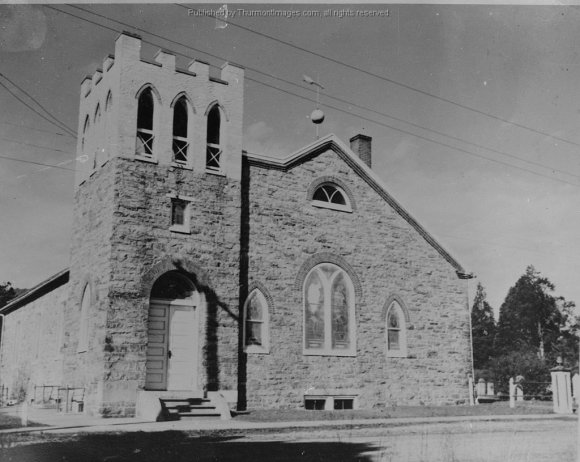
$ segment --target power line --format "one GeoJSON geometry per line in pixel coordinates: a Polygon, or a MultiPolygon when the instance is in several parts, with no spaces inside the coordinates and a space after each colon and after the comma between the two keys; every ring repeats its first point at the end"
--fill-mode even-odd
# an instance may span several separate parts
{"type": "MultiPolygon", "coordinates": [[[[474,143],[455,136],[414,123],[386,113],[369,108],[347,100],[327,94],[324,94],[325,97],[375,114],[389,118],[438,135],[447,137],[463,143],[508,157],[516,159],[522,162],[551,170],[566,175],[573,177],[580,178],[580,176],[539,163],[516,156],[515,155],[474,143]]],[[[225,61],[225,58],[209,53],[186,44],[151,32],[135,26],[83,8],[75,5],[68,5],[79,10],[109,21],[115,22],[125,27],[131,28],[174,44],[225,61]]],[[[298,84],[251,67],[245,66],[248,70],[299,88],[305,90],[304,86],[298,84]]],[[[145,42],[156,46],[160,45],[145,41],[145,42]]],[[[316,92],[309,88],[305,88],[310,92],[316,92]]],[[[186,55],[182,55],[188,58],[192,58],[186,55]]]]}
{"type": "Polygon", "coordinates": [[[65,134],[60,132],[56,132],[37,128],[26,125],[21,124],[17,124],[5,121],[0,121],[0,124],[2,124],[26,129],[40,132],[50,134],[61,136],[65,136],[65,134]]]}
{"type": "MultiPolygon", "coordinates": [[[[544,175],[538,172],[494,159],[445,143],[435,140],[368,118],[362,116],[328,104],[323,104],[324,106],[338,111],[391,129],[417,138],[465,153],[469,155],[524,171],[546,178],[576,186],[580,186],[580,184],[570,182],[553,177],[544,175]]],[[[194,48],[184,44],[150,32],[144,29],[89,11],[82,8],[71,5],[76,8],[83,11],[134,29],[189,49],[195,50],[221,60],[223,58],[194,48]]],[[[117,33],[122,32],[117,29],[90,20],[66,11],[61,10],[44,4],[45,7],[90,23],[117,33]]],[[[312,99],[266,83],[246,76],[247,80],[314,103],[312,99]]],[[[566,172],[560,171],[548,166],[523,159],[513,155],[507,154],[510,157],[555,171],[580,178],[580,177],[566,172]]],[[[143,40],[144,43],[163,48],[163,46],[154,42],[143,40]]],[[[190,59],[194,58],[183,53],[175,52],[177,54],[190,59]]],[[[451,136],[450,137],[469,144],[474,144],[451,136]]],[[[486,149],[503,154],[501,151],[495,151],[492,149],[483,147],[486,149]]],[[[425,129],[424,127],[419,126],[417,127],[425,129]]],[[[444,136],[450,136],[441,133],[444,136]]]]}
{"type": "Polygon", "coordinates": [[[44,166],[58,169],[71,171],[75,172],[78,170],[51,164],[46,164],[44,163],[27,160],[1,155],[0,154],[0,159],[10,160],[12,161],[30,164],[40,166],[44,166]]]}
{"type": "Polygon", "coordinates": [[[27,96],[33,101],[52,119],[58,124],[62,126],[62,130],[63,129],[76,137],[76,132],[68,127],[65,123],[61,121],[57,118],[49,111],[34,97],[7,77],[4,74],[0,73],[0,77],[4,78],[7,81],[16,88],[27,96]]]}
{"type": "MultiPolygon", "coordinates": [[[[42,118],[51,124],[57,127],[62,130],[63,128],[59,125],[58,125],[53,121],[28,104],[28,103],[23,100],[2,82],[0,82],[0,86],[2,87],[11,94],[11,95],[25,106],[42,118]]],[[[71,134],[69,134],[69,136],[74,136],[71,134]]]]}
{"type": "Polygon", "coordinates": [[[12,143],[14,143],[31,147],[58,152],[66,154],[73,154],[70,152],[55,148],[33,144],[1,137],[0,136],[0,140],[6,141],[12,143]]]}
{"type": "MultiPolygon", "coordinates": [[[[520,170],[539,176],[575,186],[580,187],[580,183],[574,183],[551,176],[548,176],[527,168],[521,167],[494,159],[442,142],[431,139],[418,134],[413,133],[403,129],[362,116],[328,104],[321,103],[321,105],[326,107],[361,119],[417,138],[449,148],[466,154],[520,170]]],[[[308,101],[315,102],[307,97],[293,93],[275,86],[260,82],[246,76],[246,79],[291,95],[308,101]]]]}
{"type": "MultiPolygon", "coordinates": [[[[358,104],[341,98],[326,94],[325,97],[329,98],[342,103],[404,123],[423,130],[453,139],[457,141],[483,149],[533,165],[576,178],[580,178],[580,176],[539,163],[516,156],[511,154],[462,139],[446,133],[428,128],[405,120],[358,104]]],[[[125,27],[129,27],[139,31],[177,45],[186,48],[208,55],[221,60],[226,60],[222,57],[211,54],[178,41],[150,32],[146,30],[118,20],[109,17],[74,5],[69,5],[75,8],[82,11],[113,22],[120,24],[125,27]]],[[[295,83],[251,67],[245,67],[249,70],[268,77],[302,89],[304,89],[304,87],[295,83]]],[[[191,59],[191,57],[180,53],[181,55],[191,59]]],[[[150,42],[145,42],[157,46],[161,46],[150,42]]],[[[256,83],[263,84],[260,81],[254,80],[256,83]]],[[[307,90],[313,92],[309,87],[307,90]]]]}
{"type": "Polygon", "coordinates": [[[285,41],[281,39],[252,29],[212,15],[207,12],[179,4],[175,4],[176,6],[197,12],[204,16],[218,19],[225,23],[249,32],[285,45],[298,50],[328,61],[348,68],[401,87],[411,91],[419,93],[475,113],[533,132],[571,145],[580,146],[580,144],[548,133],[544,131],[527,126],[486,112],[428,92],[394,80],[389,78],[355,66],[325,55],[285,41]]]}

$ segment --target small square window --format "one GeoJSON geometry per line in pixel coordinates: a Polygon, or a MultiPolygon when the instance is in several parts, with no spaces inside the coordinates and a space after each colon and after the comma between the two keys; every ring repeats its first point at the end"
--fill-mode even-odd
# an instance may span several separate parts
{"type": "Polygon", "coordinates": [[[188,201],[176,198],[171,198],[171,222],[170,231],[185,233],[190,233],[190,222],[189,218],[190,212],[189,202],[188,201]]]}
{"type": "Polygon", "coordinates": [[[334,409],[337,410],[352,410],[354,401],[352,398],[344,399],[339,399],[335,398],[334,401],[334,409]]]}
{"type": "Polygon", "coordinates": [[[308,410],[324,410],[326,401],[326,399],[322,398],[320,399],[305,399],[305,409],[308,410]]]}

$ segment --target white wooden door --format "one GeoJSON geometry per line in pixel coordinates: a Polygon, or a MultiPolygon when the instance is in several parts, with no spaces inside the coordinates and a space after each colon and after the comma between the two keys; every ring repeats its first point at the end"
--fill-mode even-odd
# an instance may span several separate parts
{"type": "Polygon", "coordinates": [[[197,352],[197,326],[195,308],[181,300],[177,303],[168,301],[151,300],[149,312],[148,343],[146,373],[146,390],[193,390],[196,384],[197,352]]]}
{"type": "Polygon", "coordinates": [[[167,374],[167,390],[190,390],[194,389],[196,364],[196,331],[195,312],[193,306],[178,306],[170,305],[169,339],[168,361],[167,374]]]}

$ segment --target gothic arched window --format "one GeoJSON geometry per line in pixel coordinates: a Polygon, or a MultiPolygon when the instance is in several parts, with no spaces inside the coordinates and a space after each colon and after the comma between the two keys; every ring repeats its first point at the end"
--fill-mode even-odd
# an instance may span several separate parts
{"type": "Polygon", "coordinates": [[[154,128],[154,98],[153,93],[150,87],[148,87],[143,90],[139,96],[138,101],[137,128],[136,141],[136,154],[145,157],[153,158],[154,128]]]}
{"type": "Polygon", "coordinates": [[[387,356],[396,357],[406,357],[407,355],[406,321],[404,312],[399,302],[393,301],[388,308],[386,316],[386,330],[387,356]]]}
{"type": "Polygon", "coordinates": [[[175,102],[173,110],[173,142],[172,146],[173,152],[173,161],[177,163],[186,164],[188,160],[188,151],[189,147],[188,136],[188,113],[187,102],[184,95],[175,102]]]}
{"type": "Polygon", "coordinates": [[[269,353],[269,312],[267,300],[263,293],[258,289],[254,289],[249,295],[244,305],[244,348],[247,353],[269,353]]]}
{"type": "Polygon", "coordinates": [[[78,339],[77,352],[83,352],[87,351],[89,343],[89,314],[91,302],[91,291],[90,286],[87,282],[84,289],[80,308],[79,325],[78,330],[79,334],[78,339]]]}
{"type": "Polygon", "coordinates": [[[304,353],[318,355],[338,355],[351,356],[356,354],[355,335],[355,304],[353,283],[347,273],[335,264],[323,263],[313,268],[306,277],[303,290],[304,306],[304,353]]]}
{"type": "Polygon", "coordinates": [[[212,171],[221,171],[221,157],[222,151],[220,142],[221,134],[221,116],[219,107],[216,103],[210,110],[207,115],[207,138],[206,165],[206,169],[212,171]]]}

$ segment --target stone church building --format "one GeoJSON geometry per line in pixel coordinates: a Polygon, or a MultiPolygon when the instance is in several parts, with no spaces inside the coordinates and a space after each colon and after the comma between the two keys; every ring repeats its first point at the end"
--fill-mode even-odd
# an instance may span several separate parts
{"type": "Polygon", "coordinates": [[[1,308],[0,383],[13,396],[32,396],[39,385],[81,389],[84,412],[112,416],[143,414],[139,407],[160,397],[218,396],[232,407],[332,409],[379,407],[400,404],[455,404],[468,402],[468,376],[472,369],[467,283],[468,274],[388,192],[381,179],[372,171],[371,137],[355,135],[348,145],[330,134],[281,159],[242,151],[244,69],[231,63],[223,66],[219,77],[210,76],[208,63],[194,60],[186,69],[177,69],[175,55],[160,50],[152,62],[142,59],[140,37],[124,32],[116,40],[115,53],[104,60],[103,67],[81,83],[77,171],[70,266],[1,308]]]}

